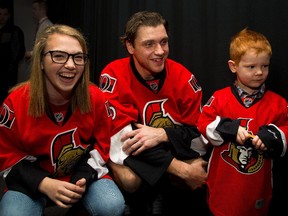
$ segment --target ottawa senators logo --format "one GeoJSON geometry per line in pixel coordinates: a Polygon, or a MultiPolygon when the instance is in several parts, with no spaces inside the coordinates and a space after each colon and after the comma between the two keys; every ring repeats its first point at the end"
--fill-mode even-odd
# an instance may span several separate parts
{"type": "Polygon", "coordinates": [[[115,87],[116,83],[117,80],[109,75],[107,74],[102,74],[100,77],[99,84],[99,88],[104,92],[108,92],[112,93],[115,87]]]}
{"type": "Polygon", "coordinates": [[[208,100],[204,106],[209,106],[207,107],[211,106],[211,105],[213,102],[215,98],[214,96],[211,96],[208,100]]]}
{"type": "Polygon", "coordinates": [[[72,129],[72,130],[56,135],[52,142],[51,148],[52,152],[52,160],[54,168],[55,174],[54,172],[54,177],[60,177],[71,174],[73,167],[77,164],[81,157],[85,152],[85,149],[80,146],[77,146],[75,143],[74,136],[76,129],[72,129]]]}
{"type": "Polygon", "coordinates": [[[169,113],[166,113],[164,109],[164,103],[169,99],[162,99],[164,100],[159,100],[148,102],[145,106],[143,110],[143,121],[145,125],[148,125],[152,127],[158,128],[162,127],[163,128],[173,127],[173,128],[177,127],[177,124],[180,125],[179,123],[175,123],[171,116],[170,117],[169,113]]]}
{"type": "Polygon", "coordinates": [[[252,145],[246,144],[248,145],[239,145],[236,143],[231,142],[227,151],[223,151],[221,155],[223,159],[237,170],[242,173],[252,174],[253,173],[257,172],[263,166],[264,160],[263,152],[255,150],[252,145]]]}
{"type": "Polygon", "coordinates": [[[192,75],[189,81],[189,83],[194,91],[195,93],[202,90],[201,86],[200,85],[194,75],[192,75]]]}
{"type": "Polygon", "coordinates": [[[15,115],[13,111],[5,104],[3,104],[0,111],[0,125],[5,127],[11,129],[12,126],[15,119],[15,115]]]}
{"type": "MultiPolygon", "coordinates": [[[[263,151],[257,150],[254,147],[251,142],[251,140],[247,140],[245,144],[243,145],[238,144],[233,142],[230,142],[228,150],[223,151],[221,154],[222,159],[232,166],[238,171],[242,173],[251,174],[256,172],[260,170],[264,163],[264,156],[263,151]]],[[[253,120],[251,119],[240,119],[240,126],[241,126],[245,127],[249,132],[249,122],[253,120]]]]}

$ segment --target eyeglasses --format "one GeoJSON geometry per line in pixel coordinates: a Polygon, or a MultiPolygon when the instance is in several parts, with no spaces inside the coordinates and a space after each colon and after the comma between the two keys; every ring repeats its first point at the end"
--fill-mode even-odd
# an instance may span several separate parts
{"type": "Polygon", "coordinates": [[[88,59],[88,55],[83,53],[70,54],[66,52],[62,51],[54,50],[50,51],[49,51],[43,54],[43,56],[48,55],[46,54],[50,53],[51,59],[54,63],[61,64],[65,64],[72,55],[72,57],[73,61],[75,65],[82,66],[83,66],[87,63],[88,59]]]}

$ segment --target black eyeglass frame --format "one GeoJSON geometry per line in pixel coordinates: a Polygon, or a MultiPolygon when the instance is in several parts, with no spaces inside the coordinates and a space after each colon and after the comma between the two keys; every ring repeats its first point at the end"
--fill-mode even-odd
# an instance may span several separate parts
{"type": "Polygon", "coordinates": [[[56,50],[51,50],[46,52],[42,55],[44,56],[48,54],[50,54],[51,60],[55,63],[59,64],[63,64],[67,63],[68,59],[69,61],[70,56],[72,56],[72,59],[75,65],[81,66],[85,66],[88,61],[89,57],[89,55],[84,53],[79,53],[71,54],[64,51],[56,50]],[[54,52],[55,54],[55,52],[67,55],[67,57],[65,61],[61,62],[57,61],[57,60],[55,61],[53,54],[54,52]],[[75,60],[75,56],[79,56],[77,55],[83,55],[83,57],[84,63],[82,64],[76,63],[75,60]]]}

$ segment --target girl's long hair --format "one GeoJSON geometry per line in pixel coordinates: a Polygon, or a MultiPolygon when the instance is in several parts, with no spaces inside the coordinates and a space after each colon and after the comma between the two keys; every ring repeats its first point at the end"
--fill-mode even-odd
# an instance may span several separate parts
{"type": "MultiPolygon", "coordinates": [[[[66,25],[55,24],[46,28],[39,36],[36,40],[33,51],[30,77],[28,81],[26,81],[30,83],[30,102],[28,112],[28,114],[34,117],[39,117],[44,114],[48,110],[49,104],[49,100],[47,90],[45,83],[45,75],[41,68],[41,62],[43,57],[43,53],[48,39],[51,35],[56,34],[61,34],[70,36],[78,40],[83,50],[83,53],[88,53],[86,41],[82,33],[76,29],[66,25]]],[[[83,74],[74,88],[73,93],[71,99],[71,103],[72,113],[78,107],[81,113],[86,113],[91,111],[91,101],[88,87],[90,82],[90,72],[89,59],[85,66],[83,74]]],[[[26,83],[20,83],[16,88],[22,85],[26,83]]]]}

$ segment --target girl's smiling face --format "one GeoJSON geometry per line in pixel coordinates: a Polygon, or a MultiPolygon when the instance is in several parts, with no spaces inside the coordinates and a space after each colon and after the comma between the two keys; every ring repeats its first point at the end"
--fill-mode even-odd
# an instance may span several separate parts
{"type": "Polygon", "coordinates": [[[73,38],[73,37],[61,34],[53,34],[48,38],[44,53],[46,53],[42,58],[41,67],[45,74],[45,81],[49,98],[56,98],[60,99],[63,98],[70,99],[73,89],[76,84],[81,77],[84,71],[84,65],[80,66],[75,64],[71,55],[69,57],[66,63],[61,64],[53,62],[52,59],[51,53],[47,53],[47,52],[55,50],[65,52],[69,54],[84,53],[81,46],[77,39],[73,38]]]}

